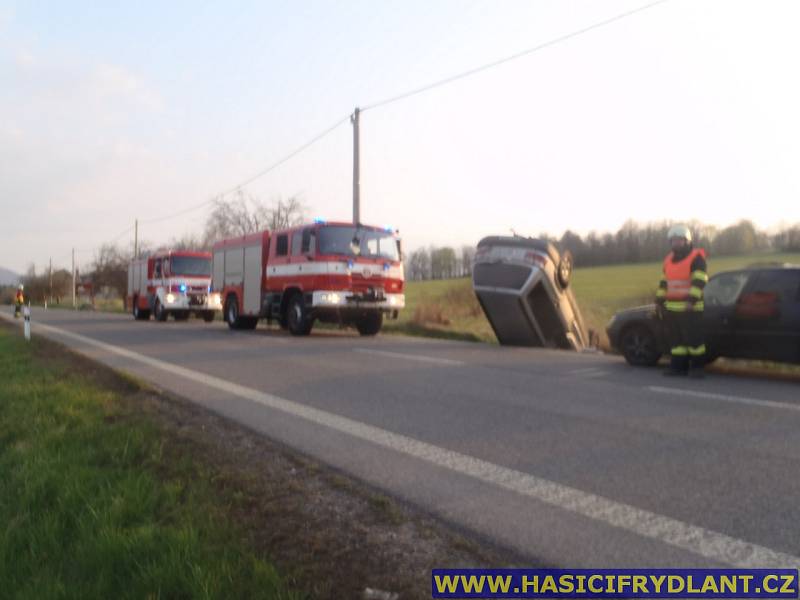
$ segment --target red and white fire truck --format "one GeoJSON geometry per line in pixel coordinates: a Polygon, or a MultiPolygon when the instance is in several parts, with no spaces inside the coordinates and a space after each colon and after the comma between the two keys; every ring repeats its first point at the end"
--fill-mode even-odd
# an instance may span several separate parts
{"type": "Polygon", "coordinates": [[[193,313],[208,322],[213,320],[216,312],[221,310],[220,296],[211,292],[211,252],[177,251],[165,251],[156,252],[145,258],[131,260],[128,270],[128,301],[135,319],[140,320],[148,320],[151,312],[156,320],[165,321],[170,314],[177,320],[185,320],[193,313]]]}
{"type": "Polygon", "coordinates": [[[223,303],[224,318],[231,329],[254,329],[260,318],[274,320],[295,335],[308,335],[315,320],[355,326],[362,335],[376,335],[381,328],[384,317],[397,318],[399,310],[405,306],[404,279],[400,241],[393,229],[347,223],[316,220],[311,224],[273,232],[265,231],[219,242],[213,246],[212,292],[219,293],[223,303]]]}

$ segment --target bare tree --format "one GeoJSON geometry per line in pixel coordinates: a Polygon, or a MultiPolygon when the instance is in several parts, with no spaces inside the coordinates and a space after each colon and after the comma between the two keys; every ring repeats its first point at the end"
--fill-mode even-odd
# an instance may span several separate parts
{"type": "Polygon", "coordinates": [[[127,269],[131,256],[125,251],[113,244],[103,244],[96,255],[92,267],[91,278],[96,291],[105,286],[116,292],[120,297],[125,298],[127,294],[127,269]]]}
{"type": "Polygon", "coordinates": [[[271,230],[283,229],[301,224],[305,216],[306,209],[302,203],[295,195],[285,200],[278,199],[277,203],[265,210],[260,216],[262,222],[267,223],[267,227],[271,230]]]}
{"type": "Polygon", "coordinates": [[[203,247],[207,247],[221,239],[245,235],[265,229],[276,230],[300,224],[305,216],[306,209],[300,199],[294,196],[285,200],[279,199],[270,205],[239,189],[231,199],[221,197],[214,200],[214,207],[206,222],[203,247]]]}
{"type": "Polygon", "coordinates": [[[202,236],[191,233],[187,233],[179,238],[173,238],[168,245],[170,249],[177,250],[192,250],[197,251],[210,250],[211,244],[202,236]]]}
{"type": "Polygon", "coordinates": [[[430,255],[426,248],[419,248],[411,253],[409,257],[408,264],[410,279],[418,281],[425,280],[430,278],[431,262],[430,255]]]}
{"type": "Polygon", "coordinates": [[[475,248],[472,246],[463,245],[461,249],[462,276],[470,277],[472,274],[474,258],[475,258],[475,248]]]}

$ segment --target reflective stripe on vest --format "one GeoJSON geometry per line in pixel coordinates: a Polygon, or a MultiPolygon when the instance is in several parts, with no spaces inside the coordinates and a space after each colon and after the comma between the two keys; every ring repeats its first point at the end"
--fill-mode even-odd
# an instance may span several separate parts
{"type": "Polygon", "coordinates": [[[703,249],[693,249],[684,259],[677,262],[672,261],[673,253],[668,254],[664,261],[664,273],[667,284],[666,299],[678,301],[689,299],[692,280],[691,264],[698,255],[705,257],[705,253],[703,249]]]}

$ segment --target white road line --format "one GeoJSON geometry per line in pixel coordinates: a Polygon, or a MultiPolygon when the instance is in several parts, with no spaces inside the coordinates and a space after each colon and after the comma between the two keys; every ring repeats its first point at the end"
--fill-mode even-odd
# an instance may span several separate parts
{"type": "Polygon", "coordinates": [[[791,403],[767,400],[716,393],[659,386],[647,386],[648,390],[658,393],[707,399],[741,404],[755,406],[788,410],[800,411],[800,404],[795,404],[791,403]]]}
{"type": "MultiPolygon", "coordinates": [[[[619,502],[427,443],[364,423],[288,400],[231,382],[54,327],[38,323],[36,329],[56,334],[151,367],[257,403],[261,405],[418,459],[441,468],[449,470],[611,526],[691,552],[709,559],[741,568],[800,568],[800,558],[619,502]]],[[[4,319],[13,320],[9,315],[3,314],[4,319]]]]}
{"type": "Polygon", "coordinates": [[[389,351],[365,348],[353,348],[353,352],[367,354],[375,354],[383,356],[421,362],[451,366],[462,366],[467,363],[457,360],[421,355],[415,355],[389,351]]]}

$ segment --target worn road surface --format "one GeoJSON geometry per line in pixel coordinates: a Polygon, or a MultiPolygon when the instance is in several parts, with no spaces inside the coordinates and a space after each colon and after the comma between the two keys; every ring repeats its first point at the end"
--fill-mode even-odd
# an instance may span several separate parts
{"type": "MultiPolygon", "coordinates": [[[[698,380],[663,378],[658,370],[629,368],[620,357],[388,336],[364,339],[350,332],[324,331],[299,339],[265,326],[253,332],[234,332],[220,322],[136,322],[127,315],[32,309],[32,332],[57,340],[93,358],[191,400],[379,488],[485,540],[522,555],[530,566],[591,567],[798,567],[800,563],[800,388],[797,384],[717,375],[698,380]]],[[[11,311],[4,308],[1,317],[10,319],[11,311]]]]}

